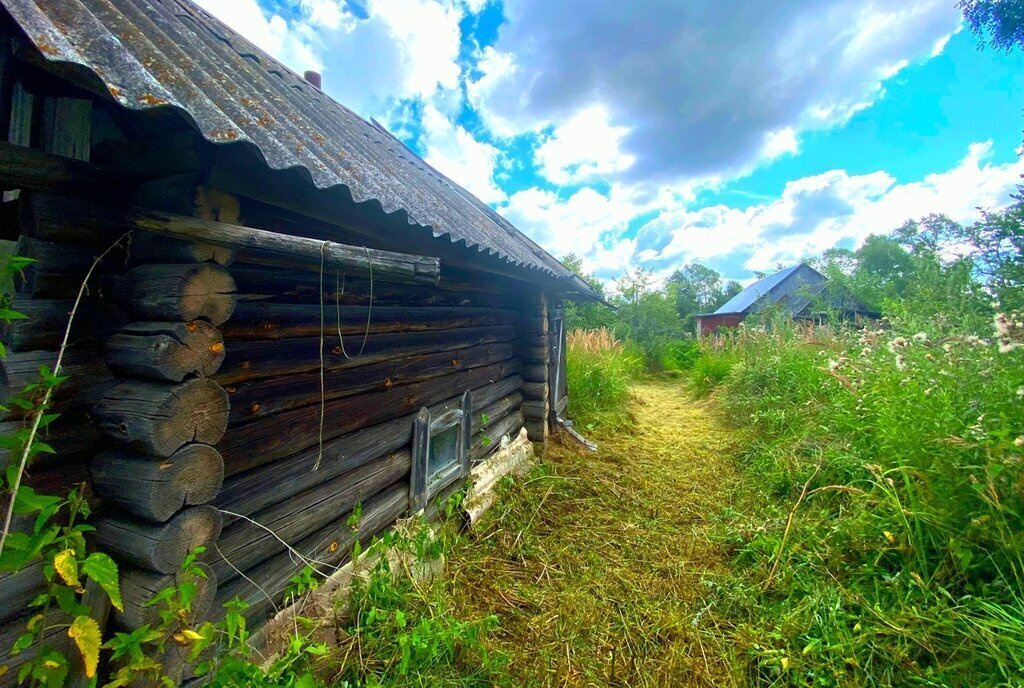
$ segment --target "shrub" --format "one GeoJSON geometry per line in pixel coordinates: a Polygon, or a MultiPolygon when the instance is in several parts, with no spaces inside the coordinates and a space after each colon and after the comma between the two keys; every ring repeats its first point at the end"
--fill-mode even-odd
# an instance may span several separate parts
{"type": "Polygon", "coordinates": [[[803,329],[792,327],[740,334],[707,360],[737,360],[720,396],[732,418],[751,438],[744,460],[756,491],[749,501],[749,516],[731,516],[722,537],[735,546],[735,580],[709,582],[719,623],[748,681],[755,685],[1017,685],[1024,662],[1024,400],[1024,328],[1017,317],[997,319],[997,334],[906,330],[896,321],[890,330],[803,329]]]}
{"type": "Polygon", "coordinates": [[[569,391],[569,415],[588,429],[601,426],[613,428],[622,426],[628,419],[629,386],[631,379],[641,373],[644,367],[643,355],[632,347],[622,344],[606,329],[587,331],[577,330],[567,334],[567,384],[569,391]]]}
{"type": "Polygon", "coordinates": [[[692,366],[690,381],[692,390],[697,397],[705,397],[715,388],[726,380],[737,361],[735,354],[730,350],[704,352],[697,358],[692,366]]]}
{"type": "Polygon", "coordinates": [[[700,348],[696,341],[687,339],[678,339],[665,342],[659,350],[658,361],[662,369],[668,371],[682,371],[691,369],[700,356],[700,348]]]}

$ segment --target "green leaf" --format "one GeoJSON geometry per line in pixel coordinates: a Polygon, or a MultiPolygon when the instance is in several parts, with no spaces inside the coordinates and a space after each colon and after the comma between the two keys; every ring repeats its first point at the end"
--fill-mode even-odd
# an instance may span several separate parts
{"type": "Polygon", "coordinates": [[[88,611],[86,607],[80,603],[79,598],[74,589],[61,585],[52,585],[52,594],[57,603],[58,607],[65,613],[72,616],[77,616],[88,611]]]}
{"type": "Polygon", "coordinates": [[[83,659],[86,677],[91,678],[95,676],[99,657],[99,652],[102,641],[100,629],[96,620],[86,615],[76,617],[68,631],[68,636],[74,640],[83,659]]]}
{"type": "Polygon", "coordinates": [[[29,453],[30,457],[34,457],[37,454],[41,453],[52,454],[50,455],[56,454],[55,449],[47,443],[38,440],[33,442],[29,453]]]}
{"type": "Polygon", "coordinates": [[[11,655],[15,655],[23,651],[32,645],[35,637],[32,632],[21,634],[11,648],[10,653],[11,655]]]}
{"type": "Polygon", "coordinates": [[[46,650],[37,661],[32,663],[32,677],[48,688],[60,688],[65,681],[68,671],[68,663],[64,655],[53,650],[46,650]]]}
{"type": "Polygon", "coordinates": [[[23,313],[7,308],[0,308],[0,319],[9,322],[17,320],[25,320],[29,317],[23,313]]]}
{"type": "Polygon", "coordinates": [[[40,419],[39,428],[45,428],[49,425],[54,421],[59,418],[61,414],[57,413],[50,414],[43,414],[40,419]]]}
{"type": "Polygon", "coordinates": [[[316,688],[316,681],[311,673],[307,672],[300,677],[294,684],[294,688],[316,688]]]}
{"type": "Polygon", "coordinates": [[[8,268],[15,271],[19,271],[37,262],[35,258],[25,256],[15,255],[8,257],[8,268]]]}
{"type": "MultiPolygon", "coordinates": [[[[20,397],[16,397],[8,399],[8,403],[12,405],[16,406],[20,409],[30,411],[34,409],[34,405],[29,401],[20,397]]],[[[30,393],[35,390],[28,390],[28,393],[30,393]]]]}
{"type": "Polygon", "coordinates": [[[119,586],[117,565],[109,556],[101,552],[96,552],[89,555],[81,566],[82,573],[95,582],[105,591],[116,609],[123,612],[123,606],[119,586]]]}
{"type": "Polygon", "coordinates": [[[40,511],[36,518],[33,530],[33,534],[37,534],[43,532],[50,520],[61,507],[63,504],[59,503],[45,508],[40,511]]]}
{"type": "Polygon", "coordinates": [[[25,515],[35,513],[52,506],[56,504],[59,505],[62,500],[58,497],[40,494],[26,485],[22,485],[18,491],[15,499],[14,510],[17,515],[25,515]]]}

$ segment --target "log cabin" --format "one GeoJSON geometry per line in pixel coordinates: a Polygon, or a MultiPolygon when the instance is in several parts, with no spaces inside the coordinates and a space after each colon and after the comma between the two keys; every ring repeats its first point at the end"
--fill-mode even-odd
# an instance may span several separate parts
{"type": "MultiPolygon", "coordinates": [[[[429,165],[378,123],[364,119],[320,91],[318,78],[297,75],[188,0],[0,0],[0,225],[7,250],[36,260],[13,284],[13,307],[29,317],[5,328],[2,339],[9,353],[0,365],[8,394],[32,380],[42,363],[53,366],[77,291],[97,256],[113,247],[95,269],[74,318],[55,410],[61,413],[44,437],[57,451],[33,464],[28,482],[54,493],[84,483],[95,509],[95,545],[119,561],[126,608],[112,616],[107,629],[133,629],[153,618],[147,600],[173,580],[187,552],[203,545],[209,578],[196,603],[196,616],[214,615],[226,599],[246,599],[254,628],[274,610],[289,579],[301,568],[284,544],[326,566],[341,565],[356,539],[365,543],[405,515],[429,509],[464,481],[471,466],[522,428],[539,444],[566,420],[563,301],[598,299],[589,287],[496,212],[429,165]],[[347,523],[357,506],[360,514],[355,531],[347,523]]],[[[25,608],[42,580],[37,566],[0,576],[0,659],[24,624],[25,608]]],[[[7,431],[25,422],[14,412],[2,423],[7,431]]]]}

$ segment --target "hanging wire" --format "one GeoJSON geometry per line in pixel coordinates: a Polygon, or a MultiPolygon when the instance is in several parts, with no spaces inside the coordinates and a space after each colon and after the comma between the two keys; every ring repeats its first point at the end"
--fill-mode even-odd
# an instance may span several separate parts
{"type": "Polygon", "coordinates": [[[340,297],[344,295],[345,283],[345,274],[341,275],[341,285],[339,290],[338,281],[338,271],[336,268],[336,286],[335,295],[337,332],[340,344],[341,351],[345,358],[351,360],[362,355],[365,349],[371,324],[373,301],[373,287],[374,285],[372,267],[368,247],[363,246],[366,253],[367,268],[369,273],[369,297],[367,317],[363,340],[358,353],[354,356],[350,356],[346,351],[341,330],[340,311],[340,297]]]}
{"type": "Polygon", "coordinates": [[[313,470],[318,470],[323,457],[323,431],[325,419],[325,394],[324,335],[324,314],[323,281],[324,255],[328,241],[322,241],[320,249],[319,294],[320,331],[319,336],[319,375],[320,397],[320,413],[318,435],[318,451],[313,470]]]}
{"type": "MultiPolygon", "coordinates": [[[[324,348],[325,342],[325,327],[323,285],[323,278],[326,247],[331,242],[323,241],[320,247],[319,296],[320,331],[319,340],[319,374],[320,396],[320,413],[318,433],[318,451],[313,470],[317,470],[322,462],[323,454],[323,435],[325,420],[326,401],[324,348]]],[[[364,246],[369,277],[369,299],[366,322],[363,339],[358,353],[354,356],[350,356],[345,349],[341,328],[340,299],[344,292],[344,275],[339,289],[339,271],[336,267],[336,285],[335,292],[337,332],[341,351],[347,360],[351,360],[362,356],[366,346],[372,319],[373,295],[374,284],[372,266],[368,247],[364,246]]]]}

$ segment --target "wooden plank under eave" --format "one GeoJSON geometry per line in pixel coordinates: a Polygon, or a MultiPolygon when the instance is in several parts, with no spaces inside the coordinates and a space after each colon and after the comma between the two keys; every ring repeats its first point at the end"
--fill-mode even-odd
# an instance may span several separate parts
{"type": "Polygon", "coordinates": [[[405,281],[437,285],[440,278],[440,260],[434,257],[380,250],[291,235],[217,221],[136,208],[129,211],[126,219],[129,226],[176,238],[253,251],[286,261],[291,265],[299,264],[318,271],[327,268],[340,268],[384,280],[397,278],[405,281]]]}
{"type": "Polygon", "coordinates": [[[123,185],[124,179],[109,175],[88,163],[6,142],[0,142],[0,185],[5,189],[28,189],[52,193],[91,194],[108,194],[111,189],[123,185]]]}

